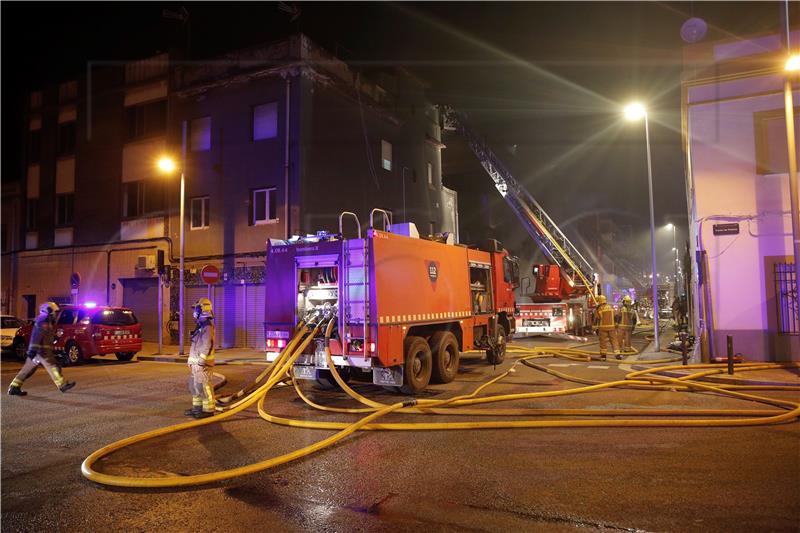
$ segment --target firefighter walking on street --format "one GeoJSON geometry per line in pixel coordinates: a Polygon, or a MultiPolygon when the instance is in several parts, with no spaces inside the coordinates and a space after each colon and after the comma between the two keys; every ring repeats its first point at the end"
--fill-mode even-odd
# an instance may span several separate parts
{"type": "Polygon", "coordinates": [[[213,384],[213,375],[215,340],[215,328],[213,320],[212,302],[207,298],[200,298],[194,305],[194,315],[197,325],[191,335],[191,343],[188,364],[190,368],[189,388],[192,395],[192,408],[186,411],[185,415],[197,418],[205,418],[215,415],[215,402],[213,384]]]}
{"type": "MultiPolygon", "coordinates": [[[[633,352],[631,341],[633,331],[638,321],[638,317],[632,303],[632,298],[626,294],[623,298],[621,307],[616,314],[615,321],[616,321],[618,342],[623,352],[633,352]]],[[[621,360],[621,354],[616,357],[621,360]]]]}
{"type": "Polygon", "coordinates": [[[595,309],[594,324],[598,335],[600,347],[600,360],[606,360],[607,356],[609,343],[611,343],[614,353],[619,357],[620,352],[616,334],[616,328],[613,307],[607,303],[606,297],[600,294],[597,298],[598,307],[595,309]]]}
{"type": "Polygon", "coordinates": [[[40,313],[36,320],[32,331],[26,359],[22,368],[12,381],[7,394],[23,396],[28,394],[21,389],[22,383],[35,373],[39,366],[44,367],[54,383],[62,393],[74,387],[76,383],[66,381],[54,356],[55,328],[55,320],[59,307],[53,302],[46,302],[40,306],[40,313]]]}

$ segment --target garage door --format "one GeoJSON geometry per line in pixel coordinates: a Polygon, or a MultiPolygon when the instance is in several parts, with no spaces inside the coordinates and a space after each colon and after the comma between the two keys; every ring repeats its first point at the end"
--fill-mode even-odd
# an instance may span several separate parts
{"type": "Polygon", "coordinates": [[[158,291],[156,278],[129,278],[120,280],[123,286],[123,306],[132,309],[137,317],[142,327],[142,336],[145,341],[157,342],[158,332],[158,291]]]}

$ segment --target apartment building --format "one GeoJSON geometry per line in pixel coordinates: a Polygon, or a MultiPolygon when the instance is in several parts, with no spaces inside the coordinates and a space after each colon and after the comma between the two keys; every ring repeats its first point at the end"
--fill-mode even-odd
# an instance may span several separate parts
{"type": "Polygon", "coordinates": [[[146,340],[154,340],[160,327],[169,341],[168,318],[178,310],[179,175],[160,174],[155,162],[166,153],[181,163],[185,174],[185,239],[187,306],[199,296],[210,295],[217,309],[220,345],[263,348],[264,258],[266,240],[325,230],[338,232],[338,214],[345,210],[357,213],[364,227],[373,206],[390,210],[395,221],[414,221],[422,233],[456,232],[457,193],[442,186],[440,125],[437,111],[425,98],[425,83],[402,69],[357,72],[302,35],[196,62],[183,62],[174,54],[163,54],[127,64],[91,64],[85,77],[32,93],[27,128],[27,165],[21,193],[19,244],[3,256],[14,276],[2,276],[7,311],[28,318],[42,301],[92,301],[133,307],[142,323],[146,340]],[[202,283],[199,274],[204,265],[218,266],[222,280],[211,288],[202,283]],[[71,273],[80,273],[79,288],[70,285],[71,273]],[[164,275],[159,276],[159,256],[164,257],[164,275]],[[164,291],[159,315],[159,279],[164,291]]]}

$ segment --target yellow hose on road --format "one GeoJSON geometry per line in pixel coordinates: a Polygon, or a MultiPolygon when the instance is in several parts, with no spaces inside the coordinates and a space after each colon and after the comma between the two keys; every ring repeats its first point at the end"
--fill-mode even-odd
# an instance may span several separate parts
{"type": "MultiPolygon", "coordinates": [[[[115,442],[96,451],[85,459],[81,468],[84,477],[97,483],[122,487],[182,487],[208,484],[258,472],[301,458],[333,445],[359,430],[446,430],[567,427],[698,427],[749,426],[780,423],[800,418],[800,402],[737,392],[747,385],[708,384],[698,380],[713,373],[724,371],[727,365],[696,365],[660,367],[628,373],[623,379],[607,382],[596,382],[558,372],[531,361],[552,356],[575,361],[589,361],[596,352],[572,348],[533,348],[513,347],[509,352],[521,354],[510,368],[477,387],[472,392],[441,400],[423,399],[384,404],[365,397],[351,388],[339,375],[327,349],[326,354],[331,373],[338,385],[352,398],[364,406],[359,408],[335,408],[314,403],[301,390],[291,371],[294,363],[321,329],[321,322],[312,327],[302,324],[274,363],[237,397],[233,395],[222,413],[213,417],[161,428],[115,442]],[[142,477],[117,476],[96,471],[93,467],[98,460],[128,446],[180,431],[223,421],[248,408],[256,403],[259,415],[271,423],[310,429],[339,430],[335,434],[297,450],[242,467],[214,472],[186,476],[142,477]],[[490,403],[558,397],[628,387],[656,390],[702,391],[765,404],[779,409],[757,410],[706,409],[700,410],[660,409],[470,409],[465,407],[490,403]],[[267,413],[264,406],[267,394],[277,384],[290,378],[301,399],[314,408],[324,411],[365,415],[356,422],[339,422],[296,420],[267,413]],[[582,382],[584,386],[564,390],[478,396],[484,391],[517,371],[518,365],[527,365],[567,380],[582,382]],[[557,420],[506,420],[451,422],[404,422],[384,423],[377,420],[392,413],[423,415],[541,416],[577,416],[585,419],[557,420]],[[694,373],[676,378],[661,375],[657,372],[671,369],[689,370],[694,373]],[[669,416],[685,418],[622,418],[621,417],[669,416]],[[693,418],[699,416],[713,416],[725,418],[693,418]]],[[[739,372],[800,366],[796,363],[779,364],[746,363],[735,365],[739,372]]],[[[327,322],[325,337],[330,337],[334,323],[335,317],[327,322]]],[[[650,364],[654,361],[636,361],[650,364]]]]}

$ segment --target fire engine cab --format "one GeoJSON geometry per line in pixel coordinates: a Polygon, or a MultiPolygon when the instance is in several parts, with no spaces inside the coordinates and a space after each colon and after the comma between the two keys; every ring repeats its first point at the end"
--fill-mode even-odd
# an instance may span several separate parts
{"type": "Polygon", "coordinates": [[[346,380],[356,372],[371,373],[373,384],[400,388],[404,393],[416,393],[426,388],[430,381],[444,383],[452,381],[457,373],[461,352],[478,349],[485,350],[490,365],[503,362],[507,339],[515,332],[514,307],[514,289],[518,284],[518,262],[495,240],[482,249],[455,244],[451,236],[420,237],[413,223],[391,224],[391,213],[375,208],[370,215],[370,226],[362,237],[360,222],[354,213],[346,212],[339,217],[339,234],[320,233],[287,241],[269,240],[267,252],[265,284],[267,292],[265,316],[267,359],[272,362],[287,343],[300,320],[316,309],[333,310],[337,315],[336,327],[329,339],[319,335],[295,362],[294,373],[297,378],[312,379],[325,388],[334,386],[325,354],[328,347],[339,374],[346,380]],[[356,238],[344,238],[342,229],[344,219],[353,219],[357,228],[356,238]],[[383,230],[374,228],[373,221],[377,213],[383,220],[383,230]]]}

